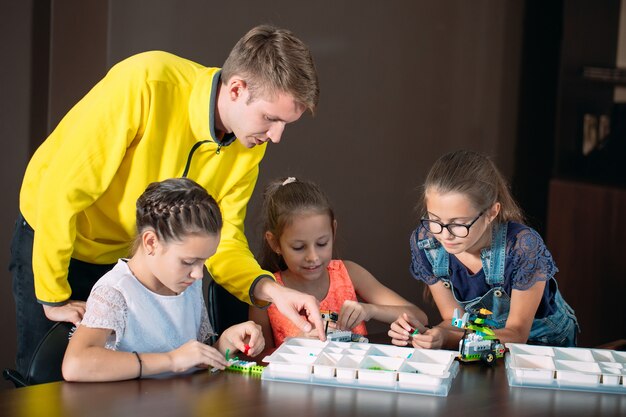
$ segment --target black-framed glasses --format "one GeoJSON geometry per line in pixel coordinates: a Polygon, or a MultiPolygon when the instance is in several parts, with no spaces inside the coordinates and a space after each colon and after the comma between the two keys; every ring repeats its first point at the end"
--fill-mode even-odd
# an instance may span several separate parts
{"type": "Polygon", "coordinates": [[[443,229],[446,228],[450,234],[456,237],[463,238],[469,236],[470,229],[477,220],[483,215],[485,211],[484,210],[479,213],[477,217],[473,219],[470,223],[466,224],[462,224],[454,223],[444,224],[439,221],[435,220],[427,219],[421,219],[421,223],[424,228],[433,234],[438,234],[442,233],[443,229]]]}

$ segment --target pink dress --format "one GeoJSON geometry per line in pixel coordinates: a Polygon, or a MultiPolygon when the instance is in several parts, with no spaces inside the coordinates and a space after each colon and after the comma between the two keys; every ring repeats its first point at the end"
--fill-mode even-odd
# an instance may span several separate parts
{"type": "MultiPolygon", "coordinates": [[[[339,260],[332,260],[327,267],[330,281],[330,285],[327,295],[320,303],[320,310],[329,310],[339,313],[345,300],[357,301],[355,290],[347,270],[343,261],[339,260]]],[[[282,344],[285,338],[296,336],[302,332],[292,322],[281,314],[273,303],[267,310],[273,334],[275,346],[277,347],[282,344]]],[[[365,322],[361,322],[351,330],[352,332],[363,335],[367,335],[367,331],[365,326],[365,322]]],[[[276,280],[280,285],[284,285],[280,271],[275,273],[276,280]]]]}

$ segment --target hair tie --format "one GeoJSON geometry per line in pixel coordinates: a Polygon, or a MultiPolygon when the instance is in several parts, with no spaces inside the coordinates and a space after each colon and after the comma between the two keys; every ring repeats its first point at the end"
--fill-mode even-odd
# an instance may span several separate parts
{"type": "Polygon", "coordinates": [[[291,183],[295,182],[298,180],[294,177],[288,177],[282,182],[282,186],[284,186],[291,183]]]}

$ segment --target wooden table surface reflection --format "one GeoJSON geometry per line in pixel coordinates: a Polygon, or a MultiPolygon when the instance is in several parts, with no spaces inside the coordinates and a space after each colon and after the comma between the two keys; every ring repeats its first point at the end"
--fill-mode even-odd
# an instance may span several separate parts
{"type": "Polygon", "coordinates": [[[152,416],[253,416],[257,417],[318,416],[394,416],[398,415],[447,416],[467,415],[488,417],[501,416],[626,416],[626,395],[608,394],[509,387],[503,361],[499,361],[494,368],[486,368],[477,363],[463,364],[447,397],[395,393],[269,381],[263,381],[257,377],[227,372],[222,372],[212,375],[207,372],[161,380],[136,380],[112,383],[73,383],[59,382],[0,392],[0,416],[152,416]]]}

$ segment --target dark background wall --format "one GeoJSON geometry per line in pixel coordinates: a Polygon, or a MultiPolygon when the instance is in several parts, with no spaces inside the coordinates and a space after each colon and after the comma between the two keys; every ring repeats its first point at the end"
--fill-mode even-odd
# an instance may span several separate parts
{"type": "MultiPolygon", "coordinates": [[[[0,138],[3,146],[2,165],[5,196],[0,215],[0,264],[6,265],[22,174],[31,154],[69,109],[118,61],[140,51],[164,49],[209,66],[221,66],[233,44],[250,28],[262,22],[290,28],[311,47],[321,82],[321,101],[316,117],[305,116],[287,129],[280,146],[271,145],[263,164],[257,188],[250,205],[246,228],[253,251],[259,244],[258,224],[260,192],[270,178],[288,175],[311,179],[319,183],[332,199],[339,219],[338,242],[341,257],[361,263],[384,283],[423,307],[436,321],[437,310],[422,298],[422,287],[409,276],[408,237],[418,218],[413,209],[419,195],[417,188],[433,161],[443,153],[462,147],[490,153],[513,183],[513,189],[528,212],[531,224],[544,233],[548,182],[551,175],[562,6],[559,2],[481,0],[433,2],[408,0],[387,2],[338,1],[296,2],[285,0],[267,2],[243,1],[218,2],[161,0],[103,1],[59,0],[51,2],[2,2],[0,52],[4,62],[0,67],[2,84],[0,138]],[[529,176],[529,163],[536,169],[529,176]],[[523,127],[532,122],[535,130],[523,127]]],[[[0,271],[0,313],[5,321],[4,343],[0,348],[0,367],[13,365],[14,308],[10,290],[10,276],[4,267],[0,271]]]]}

